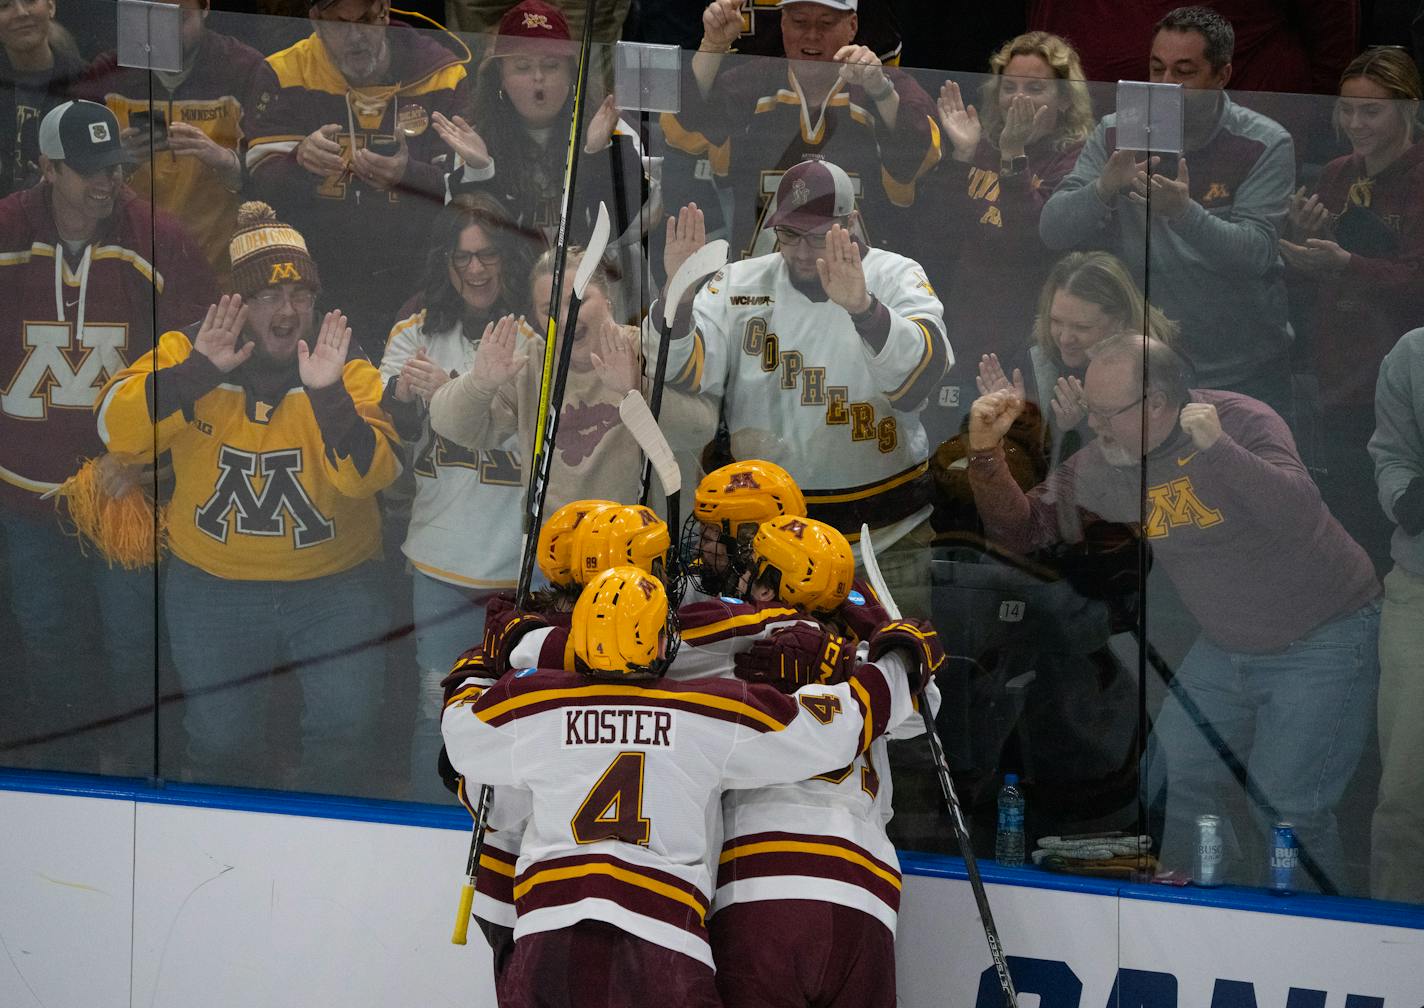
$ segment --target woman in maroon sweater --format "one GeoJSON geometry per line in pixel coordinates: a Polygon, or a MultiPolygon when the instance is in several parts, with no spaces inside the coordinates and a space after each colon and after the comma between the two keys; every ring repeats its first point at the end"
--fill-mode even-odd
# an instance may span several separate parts
{"type": "MultiPolygon", "coordinates": [[[[944,299],[948,331],[953,334],[957,359],[974,362],[991,352],[1006,360],[1017,354],[1034,319],[1035,297],[1055,258],[1038,237],[1038,222],[1042,206],[1074,165],[1082,145],[1094,123],[1078,55],[1066,41],[1041,31],[1010,39],[991,57],[980,108],[965,104],[956,81],[945,82],[938,102],[941,123],[953,156],[941,162],[929,183],[926,200],[935,200],[936,221],[930,226],[942,232],[938,255],[955,259],[935,272],[953,272],[949,296],[944,299]]],[[[972,386],[972,373],[964,373],[961,383],[972,386]]]]}
{"type": "Polygon", "coordinates": [[[1375,48],[1352,60],[1342,76],[1335,118],[1337,129],[1349,140],[1353,152],[1326,165],[1318,192],[1307,200],[1301,190],[1292,203],[1289,240],[1280,241],[1281,254],[1292,273],[1292,294],[1304,298],[1309,366],[1319,383],[1321,441],[1318,458],[1320,487],[1330,507],[1373,557],[1387,561],[1390,527],[1374,503],[1372,467],[1365,446],[1374,428],[1373,395],[1380,362],[1402,334],[1424,322],[1424,145],[1416,144],[1421,83],[1415,66],[1403,49],[1375,48]]]}

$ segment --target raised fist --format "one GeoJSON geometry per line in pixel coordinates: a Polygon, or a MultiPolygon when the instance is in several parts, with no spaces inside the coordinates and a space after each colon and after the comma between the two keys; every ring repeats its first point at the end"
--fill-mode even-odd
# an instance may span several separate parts
{"type": "Polygon", "coordinates": [[[768,683],[784,693],[792,693],[803,686],[822,683],[838,683],[847,680],[855,664],[854,646],[852,642],[822,627],[805,623],[800,623],[776,631],[767,638],[754,643],[750,649],[734,656],[734,671],[737,676],[747,681],[768,683]]]}

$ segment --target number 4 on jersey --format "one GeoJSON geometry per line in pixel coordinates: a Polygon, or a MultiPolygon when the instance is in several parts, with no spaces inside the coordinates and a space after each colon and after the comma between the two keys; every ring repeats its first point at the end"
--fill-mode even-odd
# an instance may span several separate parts
{"type": "Polygon", "coordinates": [[[587,795],[571,823],[573,836],[579,844],[588,844],[611,838],[638,845],[648,845],[652,825],[642,814],[642,797],[644,776],[645,754],[640,752],[626,752],[618,755],[587,795]]]}

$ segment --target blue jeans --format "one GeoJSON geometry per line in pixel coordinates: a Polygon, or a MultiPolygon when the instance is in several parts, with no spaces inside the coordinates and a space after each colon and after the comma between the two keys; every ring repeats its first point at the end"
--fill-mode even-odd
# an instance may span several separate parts
{"type": "Polygon", "coordinates": [[[385,740],[381,725],[388,607],[382,595],[377,565],[371,562],[332,576],[299,581],[241,581],[216,577],[171,557],[164,587],[164,608],[174,660],[184,693],[183,722],[188,741],[183,767],[166,767],[167,774],[207,782],[357,794],[370,792],[385,740]],[[269,676],[295,673],[302,693],[301,763],[294,775],[272,766],[265,746],[269,676]]]}
{"type": "Polygon", "coordinates": [[[156,670],[155,570],[112,569],[94,548],[65,533],[54,516],[35,517],[0,508],[8,593],[25,654],[25,676],[7,677],[3,692],[13,710],[21,710],[27,693],[30,710],[18,727],[19,738],[48,740],[0,755],[0,764],[22,762],[45,769],[95,771],[95,748],[120,758],[127,772],[146,770],[152,763],[152,708],[156,670]]]}
{"type": "MultiPolygon", "coordinates": [[[[1166,815],[1161,850],[1163,867],[1192,872],[1196,816],[1206,813],[1222,815],[1227,855],[1225,880],[1252,885],[1264,877],[1267,863],[1266,839],[1244,852],[1228,815],[1230,797],[1242,788],[1228,767],[1231,760],[1239,762],[1258,794],[1248,802],[1259,830],[1268,831],[1273,819],[1293,822],[1301,848],[1314,859],[1331,885],[1345,892],[1344,860],[1335,813],[1370,735],[1379,673],[1378,658],[1379,601],[1325,624],[1281,651],[1268,654],[1229,653],[1200,636],[1185,657],[1156,720],[1144,761],[1142,782],[1148,802],[1165,787],[1166,815]]],[[[1297,870],[1297,885],[1304,890],[1316,887],[1303,870],[1297,870]]]]}
{"type": "Polygon", "coordinates": [[[441,717],[443,706],[442,682],[461,652],[481,642],[485,621],[485,603],[495,592],[454,585],[428,576],[417,570],[413,576],[414,635],[419,676],[410,760],[411,799],[435,802],[454,801],[441,783],[436,770],[438,754],[442,744],[441,717]]]}

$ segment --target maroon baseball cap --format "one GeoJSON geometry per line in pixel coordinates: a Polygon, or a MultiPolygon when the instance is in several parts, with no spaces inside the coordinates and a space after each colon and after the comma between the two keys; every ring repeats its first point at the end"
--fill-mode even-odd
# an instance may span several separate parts
{"type": "Polygon", "coordinates": [[[787,226],[803,233],[814,234],[826,231],[838,221],[855,211],[854,187],[845,171],[833,163],[820,159],[810,159],[793,166],[784,173],[776,193],[776,208],[765,225],[769,228],[787,226]]]}
{"type": "Polygon", "coordinates": [[[559,8],[542,0],[523,0],[504,14],[498,26],[491,57],[531,54],[542,55],[574,56],[572,38],[566,17],[559,8]]]}

